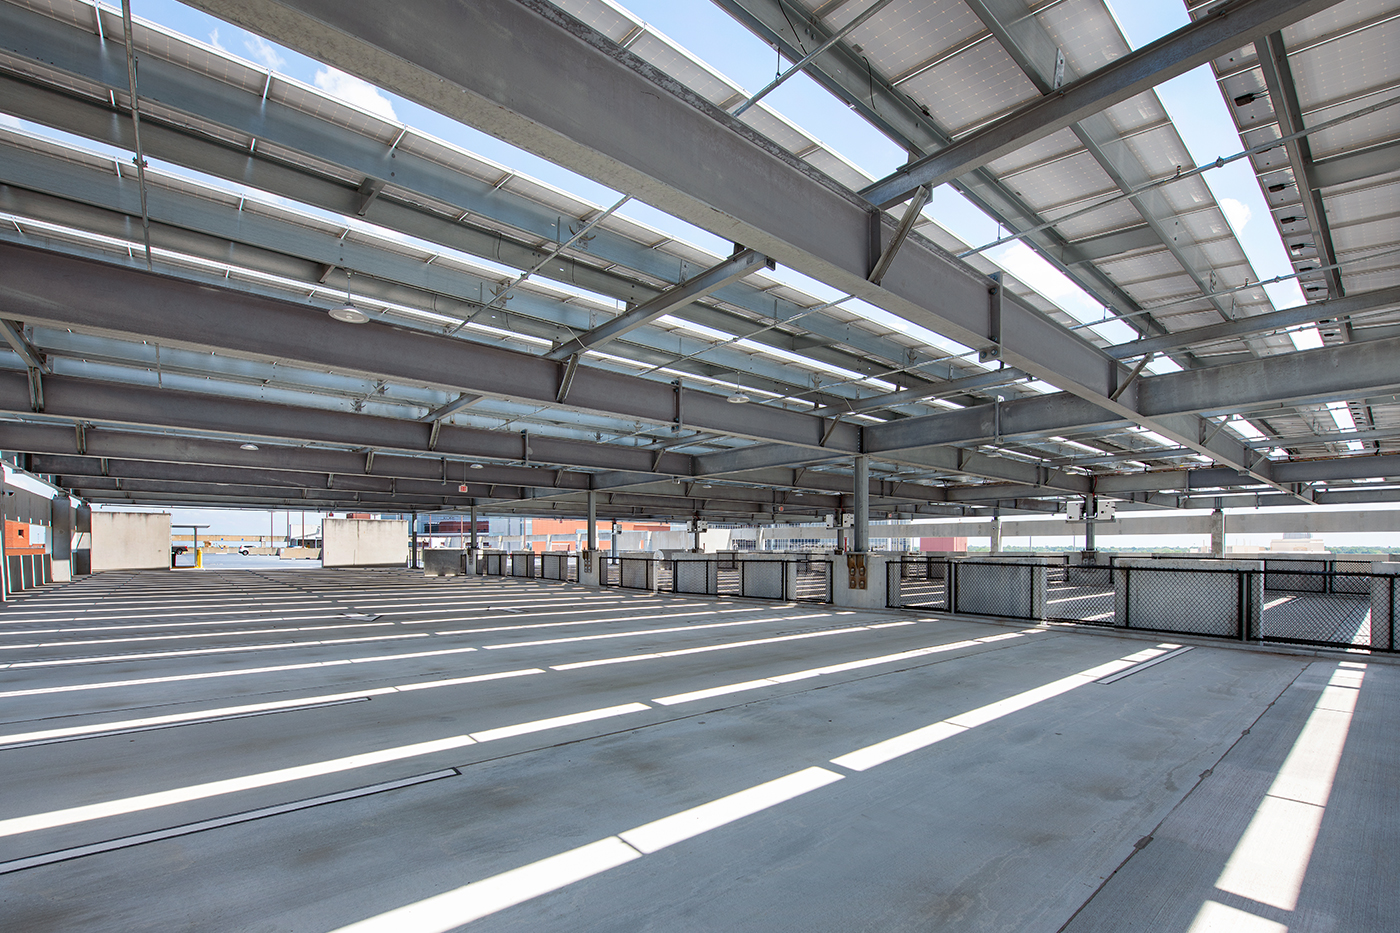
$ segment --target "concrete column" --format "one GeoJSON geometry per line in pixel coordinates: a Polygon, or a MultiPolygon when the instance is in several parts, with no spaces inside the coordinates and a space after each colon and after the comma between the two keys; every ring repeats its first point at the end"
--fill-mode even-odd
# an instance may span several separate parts
{"type": "Polygon", "coordinates": [[[587,544],[586,551],[595,552],[598,548],[597,523],[597,496],[596,491],[590,489],[587,493],[587,544]]]}
{"type": "Polygon", "coordinates": [[[611,523],[611,556],[614,561],[618,559],[619,539],[620,534],[619,529],[619,524],[616,520],[611,523]]]}
{"type": "Polygon", "coordinates": [[[1216,557],[1224,557],[1226,553],[1225,517],[1221,508],[1216,508],[1213,512],[1211,518],[1211,554],[1216,557]]]}
{"type": "Polygon", "coordinates": [[[60,495],[51,502],[50,550],[53,581],[58,582],[67,582],[72,579],[71,566],[73,530],[73,512],[71,501],[67,495],[60,495]]]}
{"type": "Polygon", "coordinates": [[[701,532],[699,527],[700,521],[698,513],[695,514],[692,526],[692,551],[696,553],[700,553],[700,536],[701,532]]]}
{"type": "Polygon", "coordinates": [[[853,548],[854,552],[863,554],[869,552],[869,464],[867,455],[855,456],[853,481],[854,491],[854,537],[853,548]]]}
{"type": "Polygon", "coordinates": [[[990,538],[990,554],[997,555],[1001,553],[1002,547],[1002,535],[1001,524],[999,515],[994,515],[992,519],[992,524],[990,538]]]}
{"type": "Polygon", "coordinates": [[[416,512],[411,512],[411,565],[412,569],[419,569],[418,537],[417,522],[417,517],[416,512]]]}

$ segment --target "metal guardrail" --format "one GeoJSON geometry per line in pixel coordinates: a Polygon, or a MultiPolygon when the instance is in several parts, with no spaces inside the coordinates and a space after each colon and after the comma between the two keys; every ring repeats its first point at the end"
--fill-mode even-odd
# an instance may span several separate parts
{"type": "Polygon", "coordinates": [[[887,603],[889,607],[987,615],[1032,621],[1053,621],[1215,637],[1247,641],[1391,652],[1398,650],[1396,617],[1400,614],[1400,575],[1335,569],[1338,564],[1360,564],[1355,561],[1318,561],[1327,569],[1305,569],[1298,560],[1266,562],[1264,571],[1213,566],[1206,560],[1196,567],[1037,564],[923,557],[889,561],[887,565],[887,603]]]}

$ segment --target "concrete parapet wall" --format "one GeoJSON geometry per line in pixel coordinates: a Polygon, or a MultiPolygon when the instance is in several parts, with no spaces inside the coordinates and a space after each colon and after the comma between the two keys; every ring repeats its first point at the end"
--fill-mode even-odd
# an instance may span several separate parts
{"type": "Polygon", "coordinates": [[[458,576],[463,574],[463,566],[466,552],[459,549],[443,549],[434,548],[422,550],[423,571],[425,576],[435,577],[439,576],[450,577],[458,576]]]}
{"type": "Polygon", "coordinates": [[[1029,557],[1000,557],[995,560],[961,559],[953,562],[955,604],[951,608],[955,612],[1025,619],[1044,619],[1046,612],[1047,568],[1060,562],[1052,559],[1029,557]]]}
{"type": "Polygon", "coordinates": [[[319,548],[297,547],[277,549],[277,555],[282,559],[316,559],[320,557],[321,552],[319,548]]]}
{"type": "Polygon", "coordinates": [[[327,519],[323,523],[323,543],[322,562],[324,567],[406,567],[409,555],[409,530],[407,521],[392,520],[327,519]]]}
{"type": "Polygon", "coordinates": [[[1119,626],[1231,637],[1239,635],[1241,598],[1248,600],[1247,633],[1258,633],[1263,602],[1263,562],[1221,559],[1205,561],[1192,559],[1120,558],[1114,562],[1115,624],[1119,626]],[[1251,572],[1246,584],[1248,591],[1241,592],[1239,571],[1251,572]]]}
{"type": "Polygon", "coordinates": [[[167,513],[144,513],[93,511],[91,515],[91,528],[90,569],[92,573],[119,570],[169,569],[171,557],[171,516],[167,513]]]}
{"type": "Polygon", "coordinates": [[[844,608],[881,610],[886,608],[886,565],[892,559],[889,555],[865,554],[867,589],[855,589],[850,586],[850,577],[845,555],[838,554],[832,557],[832,604],[844,608]]]}
{"type": "Polygon", "coordinates": [[[600,583],[600,576],[602,565],[602,561],[606,556],[607,552],[599,550],[590,551],[586,550],[580,553],[579,568],[579,583],[587,586],[598,587],[600,583]]]}

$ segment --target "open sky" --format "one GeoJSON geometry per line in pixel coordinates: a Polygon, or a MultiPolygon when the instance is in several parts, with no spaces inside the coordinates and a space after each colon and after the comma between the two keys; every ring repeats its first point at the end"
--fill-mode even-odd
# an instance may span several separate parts
{"type": "MultiPolygon", "coordinates": [[[[614,203],[621,194],[420,106],[172,0],[132,0],[133,14],[318,88],[375,113],[400,121],[601,205],[614,203]]],[[[750,92],[759,89],[790,64],[708,0],[612,0],[673,39],[681,38],[688,50],[750,92]]],[[[798,75],[767,97],[765,102],[876,178],[903,163],[906,154],[809,79],[798,75]]],[[[1235,153],[1242,147],[1208,65],[1159,86],[1158,93],[1197,165],[1235,153]]],[[[1252,172],[1243,160],[1204,175],[1261,280],[1293,271],[1252,172]]],[[[1081,319],[1097,319],[1100,306],[1021,244],[1009,244],[987,253],[994,261],[1081,319]]],[[[1130,45],[1139,47],[1187,23],[1185,5],[1177,0],[1111,0],[1110,5],[1130,45]]],[[[927,213],[970,245],[981,245],[998,237],[997,224],[946,186],[936,192],[927,213]]],[[[722,254],[730,248],[726,241],[634,200],[621,213],[722,254]]],[[[268,512],[240,513],[224,510],[176,510],[178,520],[214,525],[213,533],[266,533],[268,512]]],[[[1297,284],[1290,282],[1268,288],[1278,308],[1303,303],[1297,284]]],[[[798,274],[780,269],[779,276],[823,299],[840,295],[798,274]]],[[[888,314],[855,302],[848,306],[884,319],[888,314]]],[[[24,124],[24,129],[58,136],[40,127],[24,124]]],[[[160,165],[174,174],[192,174],[174,166],[160,165]]],[[[280,530],[284,520],[279,512],[274,520],[280,530]]],[[[1165,359],[1153,367],[1175,366],[1165,359]]],[[[14,126],[17,121],[0,116],[0,120],[14,126]]],[[[69,140],[93,149],[88,141],[69,140]]]]}

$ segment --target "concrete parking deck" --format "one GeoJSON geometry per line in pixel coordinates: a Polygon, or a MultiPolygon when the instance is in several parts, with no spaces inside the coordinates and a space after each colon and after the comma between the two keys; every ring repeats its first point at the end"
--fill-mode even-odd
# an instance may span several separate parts
{"type": "Polygon", "coordinates": [[[1173,642],[954,620],[913,612],[858,613],[825,606],[651,595],[497,578],[427,579],[407,572],[235,571],[108,573],[24,596],[0,613],[0,923],[3,931],[438,931],[454,929],[557,931],[795,930],[1206,931],[1394,930],[1400,927],[1400,902],[1391,861],[1400,844],[1395,785],[1400,745],[1393,740],[1400,684],[1395,666],[1205,646],[1174,654],[1173,642]]]}

